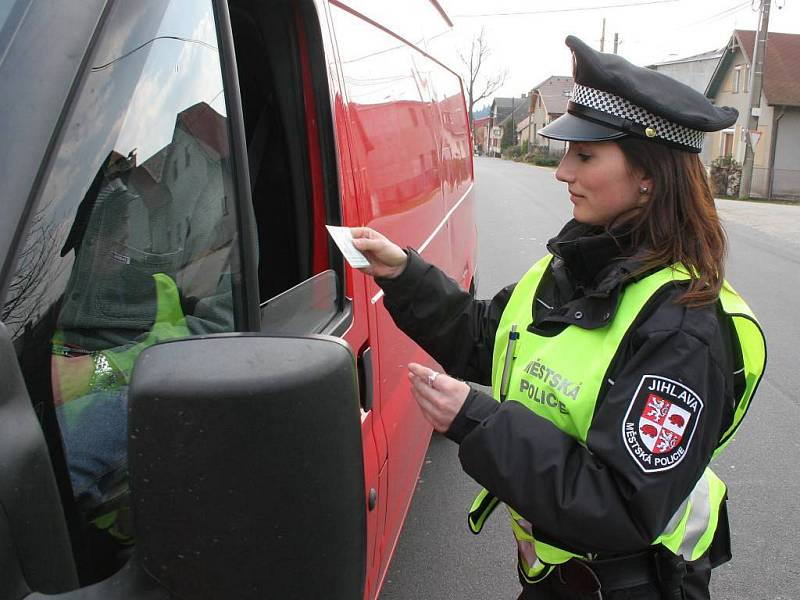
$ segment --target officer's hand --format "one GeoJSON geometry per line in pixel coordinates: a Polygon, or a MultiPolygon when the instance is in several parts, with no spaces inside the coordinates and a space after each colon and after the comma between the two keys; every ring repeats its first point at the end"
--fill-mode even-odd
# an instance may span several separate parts
{"type": "Polygon", "coordinates": [[[463,405],[470,390],[468,385],[443,373],[439,373],[427,367],[411,362],[408,366],[412,393],[419,405],[426,419],[431,423],[435,430],[443,433],[449,429],[455,417],[463,405]]]}
{"type": "Polygon", "coordinates": [[[404,269],[407,261],[407,256],[401,248],[373,229],[365,227],[351,228],[354,247],[361,252],[369,260],[370,266],[359,270],[375,277],[380,277],[390,279],[397,277],[404,269]]]}

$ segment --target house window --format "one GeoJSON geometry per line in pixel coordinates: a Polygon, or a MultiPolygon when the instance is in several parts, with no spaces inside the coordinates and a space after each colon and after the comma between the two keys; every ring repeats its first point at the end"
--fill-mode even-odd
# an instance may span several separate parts
{"type": "Polygon", "coordinates": [[[721,132],[720,147],[720,155],[724,157],[728,156],[732,156],[733,151],[734,131],[732,130],[726,130],[721,132]]]}
{"type": "Polygon", "coordinates": [[[750,66],[748,63],[743,66],[743,79],[742,86],[744,92],[749,92],[750,66]]]}
{"type": "Polygon", "coordinates": [[[741,81],[742,75],[742,71],[743,65],[739,65],[734,68],[733,78],[734,76],[733,83],[733,87],[732,92],[737,94],[740,90],[741,81]]]}

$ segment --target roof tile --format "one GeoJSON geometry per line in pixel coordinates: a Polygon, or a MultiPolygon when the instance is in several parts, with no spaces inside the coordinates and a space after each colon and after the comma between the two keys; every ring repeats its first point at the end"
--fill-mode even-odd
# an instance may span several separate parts
{"type": "MultiPolygon", "coordinates": [[[[800,106],[800,35],[783,33],[769,32],[767,40],[766,65],[763,82],[763,90],[768,103],[772,105],[779,105],[800,106]]],[[[734,33],[747,59],[751,62],[755,39],[755,31],[749,30],[736,30],[734,33]]]]}

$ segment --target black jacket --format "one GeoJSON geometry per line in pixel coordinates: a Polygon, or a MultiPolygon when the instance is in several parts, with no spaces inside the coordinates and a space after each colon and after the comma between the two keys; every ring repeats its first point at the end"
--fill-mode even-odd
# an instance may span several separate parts
{"type": "MultiPolygon", "coordinates": [[[[460,444],[459,454],[463,470],[533,523],[534,534],[540,539],[580,553],[615,554],[640,550],[651,546],[700,477],[733,415],[735,346],[728,321],[716,304],[692,309],[674,302],[686,289],[678,284],[664,289],[644,309],[615,357],[609,378],[599,397],[585,446],[517,402],[498,403],[483,391],[473,389],[446,435],[460,444]],[[623,445],[621,424],[638,384],[646,374],[659,375],[686,384],[705,402],[685,458],[671,470],[654,473],[643,472],[623,445]]],[[[394,280],[377,280],[385,292],[385,305],[398,326],[454,376],[489,386],[495,333],[514,286],[504,288],[490,300],[475,300],[444,274],[410,250],[406,270],[394,280]]],[[[572,221],[547,246],[555,257],[532,303],[531,329],[553,336],[570,324],[586,328],[601,327],[613,318],[626,282],[640,262],[624,231],[612,236],[572,221]]]]}

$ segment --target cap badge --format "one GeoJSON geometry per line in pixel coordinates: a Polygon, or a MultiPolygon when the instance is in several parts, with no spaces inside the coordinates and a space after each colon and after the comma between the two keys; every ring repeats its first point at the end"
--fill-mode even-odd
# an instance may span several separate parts
{"type": "Polygon", "coordinates": [[[647,127],[645,131],[646,136],[649,138],[655,137],[657,133],[654,127],[647,127]]]}

